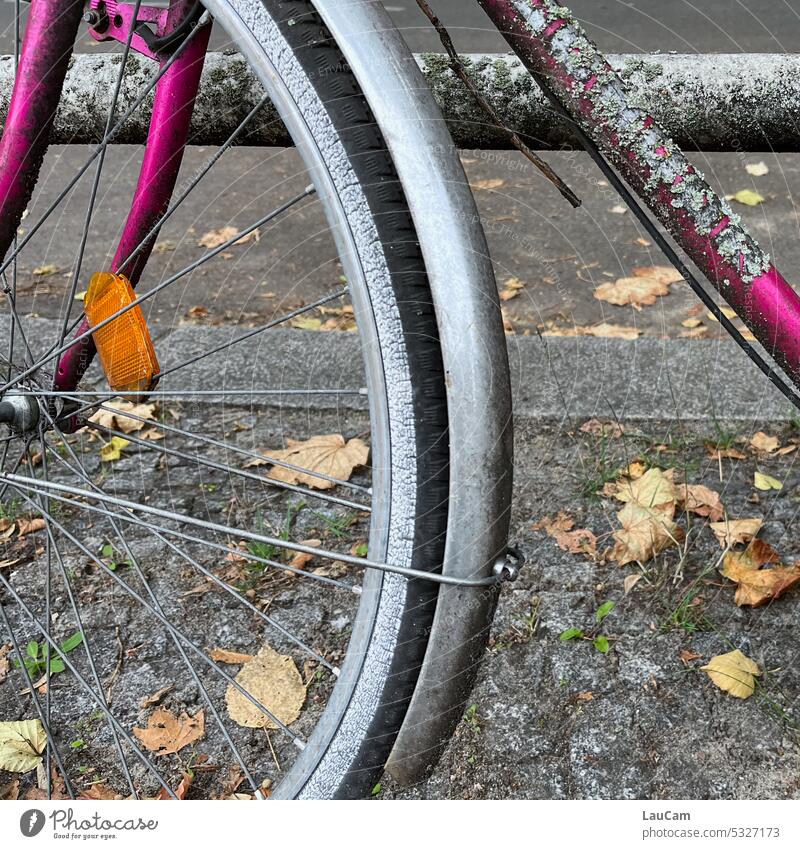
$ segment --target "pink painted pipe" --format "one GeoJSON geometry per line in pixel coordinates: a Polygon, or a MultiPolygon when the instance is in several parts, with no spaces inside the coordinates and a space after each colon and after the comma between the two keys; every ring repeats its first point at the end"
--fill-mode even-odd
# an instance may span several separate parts
{"type": "Polygon", "coordinates": [[[580,116],[590,134],[646,204],[796,384],[800,385],[800,297],[769,261],[754,240],[734,221],[732,212],[680,153],[652,117],[626,101],[624,84],[567,10],[554,0],[478,0],[525,66],[545,79],[555,95],[574,114],[580,116]]]}

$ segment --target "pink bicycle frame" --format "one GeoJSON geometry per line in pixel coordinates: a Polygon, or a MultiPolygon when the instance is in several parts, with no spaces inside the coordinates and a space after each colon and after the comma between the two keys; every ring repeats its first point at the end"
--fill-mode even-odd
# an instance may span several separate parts
{"type": "MultiPolygon", "coordinates": [[[[82,0],[32,0],[7,121],[0,142],[0,258],[8,252],[32,193],[45,152],[83,10],[82,0]]],[[[135,288],[157,239],[157,224],[168,207],[176,183],[189,132],[190,121],[202,71],[211,27],[203,26],[158,80],[144,156],[131,206],[110,270],[116,273],[141,243],[136,256],[123,270],[135,288]]],[[[142,23],[153,24],[156,38],[168,36],[181,25],[194,4],[189,0],[171,0],[168,10],[141,6],[134,22],[134,6],[112,0],[92,0],[91,7],[102,22],[89,32],[98,40],[116,39],[125,43],[132,25],[142,23]]],[[[61,391],[74,390],[96,352],[90,335],[65,352],[58,363],[54,387],[61,391]]],[[[164,66],[170,54],[153,52],[140,34],[133,35],[130,47],[164,66]]],[[[84,319],[75,335],[83,334],[89,329],[84,319]]]]}

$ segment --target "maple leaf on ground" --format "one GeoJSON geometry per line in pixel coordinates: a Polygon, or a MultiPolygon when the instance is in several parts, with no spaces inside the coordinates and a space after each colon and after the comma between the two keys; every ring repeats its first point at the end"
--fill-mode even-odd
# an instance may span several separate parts
{"type": "Polygon", "coordinates": [[[757,664],[737,649],[731,652],[713,657],[706,666],[700,667],[701,670],[706,672],[714,684],[720,689],[737,698],[744,699],[749,698],[755,691],[755,676],[760,675],[761,671],[757,664]]]}
{"type": "Polygon", "coordinates": [[[346,442],[343,436],[336,434],[315,436],[305,441],[298,441],[287,439],[287,448],[267,451],[263,460],[255,460],[247,462],[245,467],[268,464],[273,460],[283,461],[303,469],[299,471],[281,466],[273,466],[269,473],[268,478],[291,484],[305,484],[313,488],[324,490],[333,488],[336,484],[312,474],[317,472],[339,480],[348,481],[355,469],[366,464],[369,454],[369,448],[360,438],[353,438],[346,442]]]}
{"type": "Polygon", "coordinates": [[[673,283],[680,281],[682,277],[674,268],[666,266],[655,266],[643,268],[634,268],[633,276],[619,278],[613,283],[605,283],[594,290],[594,297],[612,304],[622,306],[629,304],[639,311],[642,306],[652,305],[656,302],[657,298],[669,294],[669,286],[673,283]]]}
{"type": "Polygon", "coordinates": [[[133,727],[133,733],[148,750],[152,751],[158,756],[176,753],[181,749],[203,737],[205,732],[204,723],[204,711],[200,710],[191,718],[185,711],[178,718],[168,710],[159,708],[150,716],[147,728],[133,727]]]}
{"type": "Polygon", "coordinates": [[[717,522],[713,522],[709,525],[717,538],[722,548],[730,548],[737,544],[746,543],[756,537],[763,524],[763,520],[758,518],[751,519],[727,520],[717,522]]]}
{"type": "Polygon", "coordinates": [[[615,439],[621,438],[624,432],[624,427],[616,421],[608,420],[603,420],[594,418],[585,422],[580,428],[581,432],[597,436],[608,437],[615,439]]]}
{"type": "Polygon", "coordinates": [[[747,455],[743,452],[735,448],[730,448],[724,449],[707,443],[706,449],[710,458],[714,460],[728,459],[743,460],[747,460],[747,455]]]}
{"type": "Polygon", "coordinates": [[[611,557],[622,566],[635,561],[646,562],[656,554],[680,542],[684,536],[684,532],[672,520],[674,513],[674,502],[659,508],[649,509],[631,500],[616,516],[622,527],[613,534],[616,541],[611,557]]]}
{"type": "Polygon", "coordinates": [[[126,434],[137,432],[148,426],[149,422],[155,419],[156,403],[134,403],[127,401],[121,400],[107,402],[90,417],[89,421],[111,429],[120,431],[126,434]]]}
{"type": "Polygon", "coordinates": [[[687,511],[706,517],[715,522],[721,520],[724,515],[724,508],[719,493],[703,485],[681,485],[677,487],[678,505],[687,511]]]}
{"type": "Polygon", "coordinates": [[[639,328],[622,326],[603,322],[597,325],[584,327],[577,326],[567,327],[550,327],[542,331],[541,335],[545,337],[572,337],[589,336],[599,338],[615,338],[630,341],[636,340],[643,333],[639,328]]]}
{"type": "Polygon", "coordinates": [[[749,443],[755,450],[766,453],[771,453],[776,451],[779,446],[779,441],[777,437],[768,435],[761,430],[752,436],[749,443]]]}
{"type": "Polygon", "coordinates": [[[636,503],[642,507],[649,509],[672,505],[673,509],[678,497],[678,493],[673,480],[673,470],[669,470],[665,473],[661,469],[653,467],[639,477],[632,480],[624,481],[620,483],[615,497],[620,501],[636,503]]]}
{"type": "Polygon", "coordinates": [[[593,532],[587,529],[580,529],[574,530],[574,520],[562,511],[552,518],[546,516],[533,526],[534,530],[543,530],[554,539],[561,549],[573,554],[585,554],[593,558],[597,553],[597,539],[593,532]]]}
{"type": "Polygon", "coordinates": [[[796,565],[789,567],[780,564],[780,557],[773,547],[761,540],[754,539],[745,551],[726,553],[721,571],[722,575],[738,584],[734,602],[739,606],[759,607],[778,598],[800,582],[800,566],[796,565]],[[779,564],[767,569],[761,568],[768,564],[779,564]]]}

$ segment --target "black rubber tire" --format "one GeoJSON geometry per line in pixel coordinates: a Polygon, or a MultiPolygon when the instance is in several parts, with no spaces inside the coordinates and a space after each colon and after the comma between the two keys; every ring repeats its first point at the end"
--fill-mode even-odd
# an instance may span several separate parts
{"type": "MultiPolygon", "coordinates": [[[[412,387],[416,442],[417,488],[413,568],[439,572],[443,560],[448,512],[449,462],[448,423],[444,372],[435,314],[423,260],[407,202],[385,142],[355,78],[312,4],[306,0],[262,0],[305,72],[342,139],[384,246],[402,325],[412,387]]],[[[405,715],[419,675],[437,599],[438,584],[419,580],[410,582],[399,627],[398,640],[382,695],[355,760],[334,797],[338,798],[361,798],[368,795],[379,779],[405,715]]]]}

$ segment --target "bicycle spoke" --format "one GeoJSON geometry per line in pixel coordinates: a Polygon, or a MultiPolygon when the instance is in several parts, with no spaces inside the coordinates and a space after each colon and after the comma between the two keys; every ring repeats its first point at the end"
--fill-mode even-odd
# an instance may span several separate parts
{"type": "Polygon", "coordinates": [[[161,217],[152,227],[148,233],[120,264],[118,269],[121,273],[127,265],[138,255],[147,243],[159,230],[213,166],[235,142],[250,122],[263,108],[271,100],[266,94],[253,108],[228,138],[193,178],[187,187],[180,195],[177,200],[173,201],[161,217]]]}
{"type": "Polygon", "coordinates": [[[80,334],[41,358],[33,365],[22,371],[16,378],[0,388],[0,395],[8,390],[11,386],[27,377],[40,368],[47,362],[64,353],[71,347],[109,324],[120,316],[154,296],[213,258],[234,245],[240,239],[286,212],[299,202],[314,193],[314,186],[308,186],[305,190],[275,209],[228,240],[207,253],[151,289],[138,296],[134,301],[118,310],[93,327],[80,334]]]}
{"type": "MultiPolygon", "coordinates": [[[[151,604],[132,588],[72,534],[57,520],[50,513],[48,517],[54,526],[110,578],[152,615],[162,623],[167,630],[178,638],[210,668],[232,686],[255,707],[262,712],[280,729],[291,738],[292,742],[300,748],[304,748],[306,742],[290,729],[237,681],[220,667],[181,630],[173,625],[162,612],[151,604]]],[[[27,502],[35,506],[35,502],[24,491],[26,487],[35,492],[35,488],[29,486],[25,482],[30,479],[21,478],[17,481],[23,485],[15,488],[27,502]]],[[[99,498],[95,493],[86,493],[93,498],[99,498]]],[[[109,496],[105,496],[108,500],[117,501],[109,496]]],[[[47,489],[52,484],[46,484],[47,489]]]]}
{"type": "MultiPolygon", "coordinates": [[[[147,527],[157,539],[178,554],[197,570],[224,591],[249,609],[271,627],[275,629],[300,648],[316,661],[331,671],[336,677],[339,673],[339,669],[330,663],[276,621],[261,610],[242,594],[223,581],[210,570],[203,566],[184,550],[177,546],[161,534],[157,528],[151,525],[147,527]]],[[[77,469],[67,462],[51,445],[47,444],[47,448],[52,454],[54,458],[58,460],[97,492],[103,495],[103,490],[92,482],[77,456],[69,443],[64,443],[74,462],[78,465],[77,469]]],[[[114,523],[111,512],[105,513],[118,535],[122,535],[114,523]]]]}
{"type": "MultiPolygon", "coordinates": [[[[80,278],[88,235],[95,208],[96,199],[106,155],[107,146],[102,146],[97,161],[84,221],[83,230],[81,235],[68,295],[64,309],[64,316],[60,335],[57,341],[58,346],[62,344],[66,335],[70,316],[80,278]]],[[[104,131],[104,137],[109,136],[117,105],[120,91],[135,29],[134,23],[137,19],[142,0],[134,0],[132,12],[131,25],[125,42],[117,75],[104,131]]]]}
{"type": "Polygon", "coordinates": [[[110,133],[106,134],[87,160],[49,206],[40,218],[25,235],[11,255],[5,259],[0,267],[0,273],[5,271],[49,217],[89,169],[92,164],[118,133],[126,122],[146,100],[150,92],[183,52],[195,36],[210,19],[209,13],[205,11],[196,26],[187,34],[164,64],[151,76],[144,89],[116,124],[110,133]]]}

